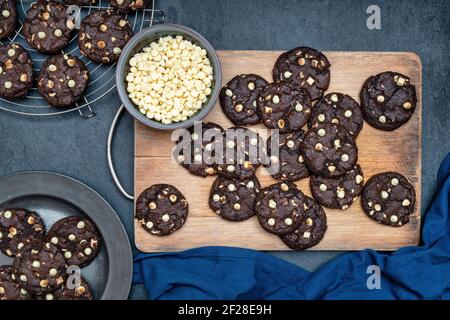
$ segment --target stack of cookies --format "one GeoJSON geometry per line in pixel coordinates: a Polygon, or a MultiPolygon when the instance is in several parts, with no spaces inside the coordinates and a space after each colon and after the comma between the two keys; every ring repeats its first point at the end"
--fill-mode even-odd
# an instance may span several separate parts
{"type": "MultiPolygon", "coordinates": [[[[82,60],[74,55],[59,53],[71,42],[75,27],[75,15],[68,5],[84,5],[95,4],[97,0],[66,0],[62,3],[54,1],[39,0],[32,4],[27,13],[22,29],[24,38],[32,49],[41,53],[52,55],[44,62],[36,79],[34,73],[33,62],[25,49],[17,43],[0,45],[0,97],[7,99],[25,98],[36,82],[39,93],[44,97],[51,106],[62,108],[72,106],[83,97],[90,80],[89,72],[82,60]]],[[[135,10],[144,8],[143,0],[111,0],[110,4],[115,9],[107,10],[95,10],[82,20],[78,36],[78,45],[81,53],[92,61],[97,63],[110,64],[116,62],[119,58],[123,48],[133,35],[132,28],[125,15],[128,10],[135,10]]],[[[15,0],[2,0],[0,2],[2,10],[0,18],[0,39],[6,39],[14,33],[18,18],[15,0]]]]}
{"type": "Polygon", "coordinates": [[[93,294],[89,284],[75,271],[90,264],[98,254],[100,248],[101,236],[93,222],[89,219],[77,216],[71,216],[57,221],[46,234],[45,221],[35,212],[20,208],[8,208],[0,211],[0,250],[8,256],[14,259],[13,266],[0,266],[0,300],[93,300],[93,294]]]}

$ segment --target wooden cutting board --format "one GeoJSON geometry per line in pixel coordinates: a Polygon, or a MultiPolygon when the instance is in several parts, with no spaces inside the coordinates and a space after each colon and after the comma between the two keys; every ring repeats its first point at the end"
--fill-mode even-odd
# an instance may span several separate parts
{"type": "MultiPolygon", "coordinates": [[[[415,211],[409,223],[399,228],[394,228],[378,224],[365,215],[358,200],[347,211],[325,209],[328,219],[328,230],[323,240],[310,250],[358,250],[368,248],[379,250],[394,250],[404,246],[417,245],[420,237],[421,175],[422,66],[419,58],[415,53],[367,52],[325,52],[332,66],[330,87],[328,92],[335,91],[349,94],[359,102],[359,92],[365,80],[371,75],[390,70],[402,73],[410,77],[417,90],[418,102],[417,109],[410,121],[400,128],[392,132],[380,131],[365,123],[363,129],[357,139],[359,151],[359,159],[366,181],[374,174],[391,170],[396,171],[406,176],[415,187],[417,198],[415,211]]],[[[217,216],[208,206],[208,200],[210,189],[215,177],[202,178],[190,174],[181,166],[172,161],[170,157],[174,143],[170,140],[171,133],[158,131],[148,128],[136,121],[135,126],[135,198],[145,189],[153,184],[164,183],[176,186],[187,198],[189,205],[189,214],[185,225],[178,231],[168,236],[160,237],[149,234],[135,221],[135,241],[138,249],[145,252],[176,251],[203,246],[233,246],[264,250],[289,250],[277,236],[266,232],[259,226],[256,216],[242,222],[228,222],[217,216]]],[[[256,73],[271,81],[271,71],[280,51],[218,51],[223,71],[223,84],[227,83],[233,76],[243,73],[256,73]]],[[[204,120],[219,123],[225,128],[230,127],[232,123],[224,116],[218,103],[204,120]]],[[[264,168],[260,168],[257,175],[263,187],[276,182],[266,173],[264,168]]],[[[297,186],[306,194],[310,195],[309,179],[304,179],[297,182],[297,186]]]]}

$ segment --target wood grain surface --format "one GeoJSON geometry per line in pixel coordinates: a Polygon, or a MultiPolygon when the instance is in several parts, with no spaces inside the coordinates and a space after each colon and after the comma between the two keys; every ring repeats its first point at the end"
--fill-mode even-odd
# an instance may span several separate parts
{"type": "MultiPolygon", "coordinates": [[[[410,77],[417,90],[418,100],[417,110],[409,122],[393,132],[380,131],[365,123],[363,129],[357,139],[359,151],[359,159],[366,181],[374,174],[386,171],[396,171],[406,176],[415,187],[417,199],[415,211],[408,224],[398,228],[380,225],[366,216],[361,207],[359,199],[346,211],[325,208],[328,219],[328,230],[323,240],[316,246],[308,250],[358,250],[368,248],[379,250],[394,250],[401,247],[418,244],[420,237],[421,178],[422,94],[422,73],[420,60],[416,54],[405,52],[324,52],[331,64],[331,80],[328,92],[335,91],[349,94],[359,103],[359,93],[363,83],[371,75],[390,70],[402,73],[410,77]]],[[[277,236],[267,233],[260,226],[255,216],[244,222],[228,222],[219,217],[207,206],[210,189],[215,177],[203,178],[191,175],[184,168],[173,161],[170,155],[175,143],[171,141],[171,133],[150,129],[135,121],[135,192],[136,198],[145,188],[158,183],[166,183],[176,186],[185,196],[189,203],[189,214],[185,225],[178,231],[166,237],[151,236],[135,221],[135,241],[138,249],[145,252],[176,251],[203,246],[233,246],[264,250],[289,250],[277,236]]],[[[218,51],[223,73],[223,83],[228,82],[233,76],[243,73],[256,73],[271,81],[271,74],[276,58],[280,55],[281,51],[218,51]]],[[[218,103],[204,120],[218,123],[225,127],[231,126],[231,122],[224,116],[218,103]]],[[[275,182],[264,168],[260,168],[257,174],[263,187],[275,182]]],[[[310,195],[309,179],[304,179],[295,183],[304,193],[310,195]]],[[[261,125],[252,128],[265,128],[261,125]]]]}

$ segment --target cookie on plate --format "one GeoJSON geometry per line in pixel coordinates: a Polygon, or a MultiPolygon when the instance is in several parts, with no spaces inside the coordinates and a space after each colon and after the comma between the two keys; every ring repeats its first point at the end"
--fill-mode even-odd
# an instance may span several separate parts
{"type": "Polygon", "coordinates": [[[310,117],[311,109],[311,102],[307,92],[303,89],[291,84],[287,82],[275,82],[266,86],[262,91],[257,101],[258,113],[261,120],[265,126],[271,129],[279,129],[281,133],[296,131],[300,130],[310,117]]]}
{"type": "Polygon", "coordinates": [[[17,43],[9,44],[0,45],[0,96],[7,99],[20,98],[27,96],[28,90],[33,87],[34,76],[33,63],[25,49],[17,43]]]}
{"type": "Polygon", "coordinates": [[[225,115],[236,125],[240,125],[245,126],[258,124],[260,121],[257,111],[257,100],[262,90],[268,83],[267,81],[258,75],[254,74],[242,74],[236,76],[227,83],[222,89],[220,95],[220,104],[225,115]]]}
{"type": "Polygon", "coordinates": [[[81,267],[88,265],[97,255],[99,251],[101,243],[101,236],[94,223],[90,220],[86,218],[77,216],[71,216],[57,221],[50,229],[46,237],[46,242],[49,242],[58,247],[62,252],[67,262],[67,265],[75,265],[81,267]]]}
{"type": "Polygon", "coordinates": [[[86,56],[94,62],[107,64],[112,63],[118,60],[123,48],[131,37],[133,33],[129,22],[125,16],[112,10],[97,10],[87,16],[82,20],[79,33],[78,43],[81,53],[86,56]]]}
{"type": "Polygon", "coordinates": [[[256,199],[260,191],[260,184],[256,176],[246,180],[230,179],[223,177],[218,177],[213,184],[210,192],[209,203],[211,209],[224,219],[232,221],[240,221],[248,219],[255,214],[255,205],[256,199]]]}
{"type": "Polygon", "coordinates": [[[74,56],[63,54],[58,54],[47,59],[43,65],[37,79],[39,92],[47,101],[51,105],[57,107],[67,107],[74,104],[83,97],[88,85],[90,77],[88,70],[81,60],[74,56]]]}
{"type": "Polygon", "coordinates": [[[205,123],[198,122],[193,126],[188,129],[189,135],[181,135],[177,141],[177,146],[174,151],[174,158],[192,174],[199,176],[205,177],[217,174],[217,164],[223,162],[223,156],[222,152],[223,148],[223,128],[219,125],[211,122],[205,123]]]}
{"type": "Polygon", "coordinates": [[[56,53],[65,47],[71,39],[71,34],[75,26],[74,18],[69,14],[65,5],[59,2],[39,0],[33,4],[27,12],[26,18],[23,25],[23,30],[25,39],[29,44],[30,46],[38,51],[46,53],[56,53]]]}
{"type": "Polygon", "coordinates": [[[4,39],[10,36],[14,32],[17,22],[17,13],[16,4],[14,0],[0,0],[0,39],[4,39]]]}
{"type": "Polygon", "coordinates": [[[63,0],[64,3],[68,5],[89,6],[87,5],[96,4],[97,2],[97,0],[63,0]]]}
{"type": "Polygon", "coordinates": [[[306,89],[312,101],[314,100],[320,99],[329,86],[330,78],[330,64],[325,55],[314,49],[306,47],[298,47],[282,54],[276,62],[273,71],[273,77],[275,81],[282,80],[289,81],[295,85],[306,89]]]}
{"type": "Polygon", "coordinates": [[[162,236],[168,235],[178,230],[184,225],[188,214],[188,204],[185,198],[181,192],[173,186],[166,184],[156,184],[143,191],[136,201],[136,218],[145,230],[153,235],[162,236]]]}
{"type": "Polygon", "coordinates": [[[14,275],[24,289],[30,293],[40,295],[55,291],[62,286],[65,281],[67,276],[66,272],[67,266],[63,254],[58,247],[52,244],[38,241],[28,244],[14,260],[14,275]]]}
{"type": "Polygon", "coordinates": [[[144,8],[145,6],[144,0],[109,0],[110,5],[116,9],[120,11],[127,12],[130,10],[139,10],[144,8]]]}
{"type": "Polygon", "coordinates": [[[358,148],[353,137],[343,126],[336,124],[324,124],[310,129],[306,135],[303,147],[303,154],[306,164],[311,171],[317,175],[330,178],[340,177],[353,168],[357,161],[358,148]]]}
{"type": "Polygon", "coordinates": [[[401,226],[409,222],[410,215],[414,212],[415,204],[415,192],[414,188],[408,180],[401,174],[394,172],[385,172],[373,176],[368,180],[363,189],[361,202],[364,212],[371,218],[379,223],[395,227],[401,226]]]}
{"type": "Polygon", "coordinates": [[[11,266],[0,266],[0,300],[31,300],[33,296],[24,289],[22,289],[14,274],[14,268],[11,266]]]}
{"type": "Polygon", "coordinates": [[[321,204],[326,207],[345,210],[351,206],[354,201],[356,201],[363,188],[364,182],[363,174],[360,166],[356,164],[353,169],[347,172],[343,176],[336,178],[326,178],[315,175],[312,175],[310,179],[310,186],[313,197],[321,204]]]}
{"type": "Polygon", "coordinates": [[[417,99],[415,86],[410,83],[410,78],[399,73],[388,71],[369,77],[364,84],[360,94],[362,112],[365,120],[374,127],[382,130],[391,131],[396,129],[407,122],[411,117],[416,109],[417,99]]]}
{"type": "Polygon", "coordinates": [[[257,169],[261,164],[265,151],[265,146],[260,136],[255,132],[247,128],[236,126],[226,129],[223,147],[224,162],[218,165],[218,174],[231,179],[239,179],[243,180],[248,179],[254,176],[257,169]]]}
{"type": "Polygon", "coordinates": [[[90,286],[85,279],[81,277],[79,280],[79,283],[69,280],[54,292],[50,293],[40,296],[36,296],[36,300],[93,300],[93,295],[92,290],[90,286]]]}
{"type": "Polygon", "coordinates": [[[267,231],[279,235],[284,235],[295,231],[301,222],[304,215],[304,209],[303,205],[304,201],[304,195],[293,183],[285,181],[287,182],[279,182],[261,190],[258,197],[255,209],[260,225],[267,231]]]}
{"type": "Polygon", "coordinates": [[[32,242],[41,240],[44,236],[45,232],[45,225],[37,213],[25,209],[17,208],[8,208],[0,211],[0,248],[2,252],[11,257],[20,252],[24,246],[32,242]]]}
{"type": "Polygon", "coordinates": [[[306,195],[303,202],[305,213],[301,220],[300,224],[294,232],[279,237],[285,244],[292,249],[300,251],[316,245],[323,239],[327,229],[327,218],[323,209],[316,201],[306,195]]]}
{"type": "Polygon", "coordinates": [[[265,165],[273,178],[281,180],[296,181],[309,176],[309,171],[304,162],[304,159],[302,153],[302,146],[305,136],[304,131],[300,130],[299,131],[290,133],[283,134],[273,133],[267,141],[267,151],[269,158],[269,162],[265,165]]]}
{"type": "Polygon", "coordinates": [[[363,116],[359,104],[353,98],[348,95],[340,93],[329,93],[314,105],[309,122],[309,127],[315,127],[319,125],[328,123],[339,124],[346,128],[348,132],[356,138],[363,127],[363,116]]]}

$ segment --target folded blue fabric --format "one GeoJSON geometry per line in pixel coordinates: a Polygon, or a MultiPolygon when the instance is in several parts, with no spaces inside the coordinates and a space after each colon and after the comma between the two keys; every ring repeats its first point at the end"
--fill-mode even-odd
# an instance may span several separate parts
{"type": "Polygon", "coordinates": [[[194,249],[178,253],[139,254],[135,257],[134,284],[145,284],[149,299],[450,299],[450,227],[449,216],[450,180],[450,154],[444,159],[438,174],[438,192],[434,201],[425,216],[422,233],[422,245],[415,247],[406,247],[392,253],[381,253],[370,250],[348,253],[342,255],[312,273],[271,255],[251,250],[225,247],[209,247],[194,249]],[[377,279],[377,272],[372,270],[380,270],[380,275],[377,279]]]}

